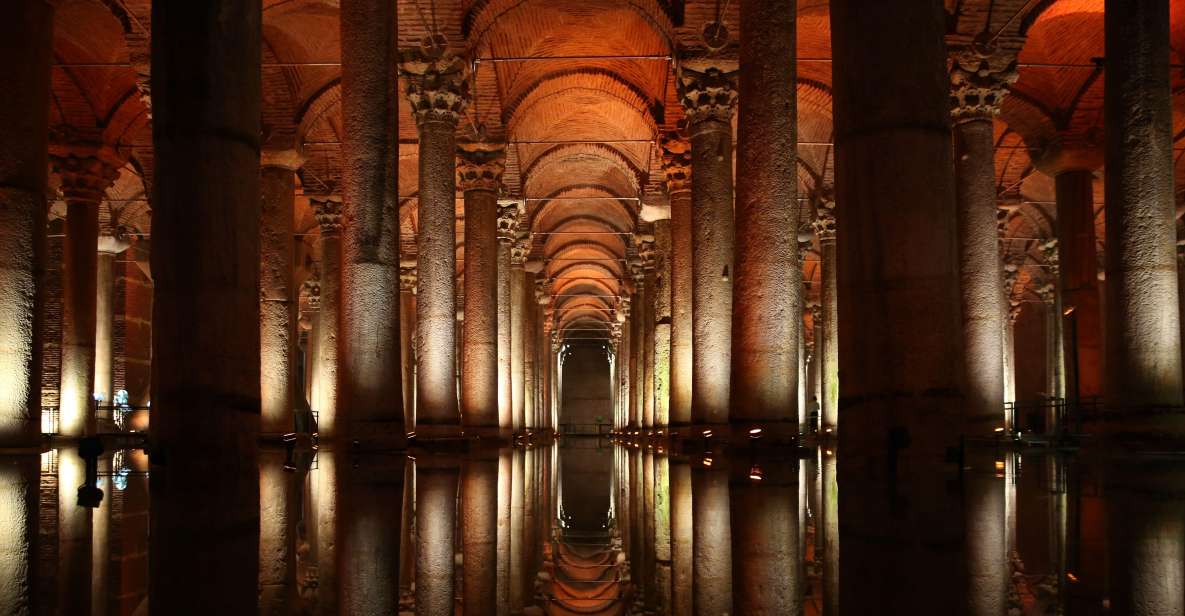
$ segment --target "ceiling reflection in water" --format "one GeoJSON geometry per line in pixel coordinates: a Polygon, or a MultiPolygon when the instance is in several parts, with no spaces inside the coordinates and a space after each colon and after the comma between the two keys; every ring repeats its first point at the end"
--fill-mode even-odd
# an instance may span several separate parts
{"type": "MultiPolygon", "coordinates": [[[[818,614],[1179,614],[1185,611],[1185,465],[1167,460],[1106,461],[1054,452],[972,452],[958,478],[874,480],[854,474],[842,482],[836,453],[824,448],[784,457],[713,453],[671,456],[655,445],[618,444],[592,437],[564,439],[558,445],[461,453],[361,454],[330,451],[263,450],[259,459],[259,562],[223,558],[222,567],[259,580],[258,606],[244,606],[243,614],[818,614]]],[[[9,554],[35,549],[37,614],[148,614],[150,496],[147,458],[137,449],[101,456],[92,471],[74,448],[43,453],[39,465],[15,461],[5,464],[4,545],[9,554]],[[78,505],[90,485],[104,492],[97,507],[78,505]],[[39,517],[30,517],[32,498],[40,501],[39,517]]],[[[200,549],[233,554],[243,546],[214,544],[200,549]]]]}

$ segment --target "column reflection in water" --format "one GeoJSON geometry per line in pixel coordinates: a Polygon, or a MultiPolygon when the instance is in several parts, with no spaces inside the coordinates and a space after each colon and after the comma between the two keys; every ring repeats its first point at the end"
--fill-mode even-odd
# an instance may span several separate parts
{"type": "Polygon", "coordinates": [[[832,450],[822,450],[820,454],[821,478],[821,502],[819,524],[822,526],[815,531],[822,534],[823,562],[822,580],[823,584],[823,616],[838,616],[840,607],[840,536],[839,515],[840,507],[836,457],[832,450]]]}
{"type": "Polygon", "coordinates": [[[465,462],[462,477],[462,502],[463,588],[463,610],[465,614],[492,614],[496,612],[497,597],[497,542],[499,527],[498,512],[498,476],[499,464],[496,451],[470,453],[465,462]]]}
{"type": "Polygon", "coordinates": [[[671,506],[670,521],[671,533],[671,616],[690,616],[693,612],[692,608],[693,512],[692,484],[690,467],[684,460],[670,460],[670,492],[671,506]]]}
{"type": "MultiPolygon", "coordinates": [[[[7,613],[31,613],[34,592],[33,575],[36,568],[35,540],[38,522],[40,467],[38,455],[0,455],[0,553],[0,579],[5,581],[0,587],[0,611],[7,613]]],[[[44,456],[51,456],[52,452],[47,452],[44,456]]]]}
{"type": "Polygon", "coordinates": [[[260,561],[259,574],[260,596],[260,615],[265,616],[279,616],[296,612],[297,587],[296,580],[297,525],[299,514],[299,497],[297,493],[303,482],[303,471],[299,476],[296,467],[286,465],[286,452],[273,448],[261,448],[259,460],[260,500],[260,561]]]}
{"type": "Polygon", "coordinates": [[[509,577],[510,567],[511,539],[511,497],[513,462],[513,451],[503,450],[498,454],[497,537],[497,616],[504,616],[509,613],[510,581],[509,577]]]}
{"type": "Polygon", "coordinates": [[[310,573],[316,589],[315,595],[316,613],[322,615],[335,614],[338,607],[336,559],[337,541],[338,479],[336,469],[340,455],[329,449],[324,448],[318,451],[316,458],[316,468],[310,472],[309,483],[312,504],[311,523],[307,523],[310,547],[314,554],[312,561],[315,565],[310,573]]]}
{"type": "MultiPolygon", "coordinates": [[[[654,555],[655,567],[654,578],[656,603],[658,612],[665,614],[671,613],[672,601],[672,556],[670,466],[668,457],[664,455],[654,455],[654,502],[652,519],[654,527],[654,555]]],[[[660,447],[659,454],[663,453],[660,447]]]]}
{"type": "Polygon", "coordinates": [[[416,616],[452,616],[454,612],[454,575],[455,511],[459,473],[454,461],[416,457],[416,527],[417,531],[416,544],[417,553],[415,582],[416,616]]]}
{"type": "Polygon", "coordinates": [[[111,580],[111,542],[113,534],[113,512],[112,507],[114,494],[113,483],[113,463],[111,454],[100,456],[98,463],[98,471],[97,486],[104,494],[99,506],[92,511],[92,531],[93,535],[92,558],[91,616],[103,616],[108,614],[108,599],[110,595],[109,581],[111,580]]]}
{"type": "Polygon", "coordinates": [[[729,492],[731,515],[732,578],[737,586],[733,595],[733,614],[764,615],[800,614],[802,610],[801,563],[799,548],[799,524],[798,473],[794,460],[776,459],[763,462],[756,460],[749,464],[735,458],[731,464],[729,492]]]}
{"type": "Polygon", "coordinates": [[[1009,580],[1006,556],[1006,518],[1004,485],[1005,461],[995,459],[992,451],[983,452],[971,449],[969,455],[970,467],[963,470],[966,523],[966,546],[968,578],[966,613],[971,616],[998,616],[1004,613],[1009,580]]]}
{"type": "MultiPolygon", "coordinates": [[[[405,456],[400,452],[355,454],[337,464],[339,493],[337,562],[339,595],[339,613],[354,616],[397,614],[399,601],[400,529],[399,514],[402,510],[405,456]]],[[[449,521],[449,615],[451,611],[452,534],[451,517],[439,512],[433,516],[449,521]]],[[[448,496],[448,511],[452,510],[455,497],[455,471],[452,472],[453,490],[448,496]]]]}
{"type": "Polygon", "coordinates": [[[693,590],[694,612],[697,616],[720,616],[732,613],[732,591],[730,509],[728,469],[724,461],[704,456],[692,469],[693,511],[693,590]]]}
{"type": "Polygon", "coordinates": [[[523,552],[521,546],[524,539],[524,510],[525,452],[516,448],[511,454],[512,461],[510,497],[510,540],[508,578],[509,611],[513,614],[520,613],[525,605],[523,552]]]}
{"type": "Polygon", "coordinates": [[[642,552],[641,586],[643,594],[645,609],[652,610],[656,608],[655,561],[656,554],[655,549],[656,540],[654,512],[655,508],[655,486],[654,455],[648,450],[641,454],[643,502],[642,518],[641,522],[644,533],[642,552]]]}
{"type": "Polygon", "coordinates": [[[91,606],[92,570],[92,509],[79,505],[77,489],[85,483],[85,464],[75,446],[58,450],[58,556],[57,579],[57,613],[64,615],[88,614],[91,606]]]}
{"type": "Polygon", "coordinates": [[[1111,613],[1135,616],[1159,616],[1185,613],[1185,493],[1181,490],[1185,482],[1185,466],[1180,461],[1151,460],[1124,460],[1114,461],[1107,475],[1108,560],[1111,613]]]}

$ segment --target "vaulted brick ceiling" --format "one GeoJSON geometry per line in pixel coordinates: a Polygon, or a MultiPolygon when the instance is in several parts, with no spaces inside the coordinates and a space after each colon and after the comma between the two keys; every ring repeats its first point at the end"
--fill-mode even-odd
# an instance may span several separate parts
{"type": "MultiPolygon", "coordinates": [[[[720,53],[735,55],[738,0],[398,0],[399,45],[414,48],[432,30],[444,33],[453,52],[471,59],[473,103],[458,132],[463,136],[482,135],[508,142],[506,197],[527,200],[530,230],[535,233],[532,258],[545,260],[545,274],[556,279],[557,300],[576,323],[603,322],[628,273],[624,261],[634,255],[633,231],[647,231],[638,214],[642,199],[661,199],[664,191],[658,142],[663,134],[676,129],[683,116],[675,90],[672,57],[687,51],[704,53],[700,33],[706,23],[718,19],[731,29],[733,44],[720,53]]],[[[1103,0],[946,0],[951,43],[965,43],[983,30],[990,14],[996,44],[1019,52],[1020,77],[997,122],[997,174],[1002,200],[1019,205],[1006,224],[1015,240],[1005,244],[1008,258],[1039,260],[1039,241],[1052,230],[1052,183],[1032,167],[1034,155],[1059,133],[1095,142],[1101,136],[1102,76],[1091,61],[1103,55],[1103,0]]],[[[58,9],[55,28],[52,124],[54,140],[96,142],[114,147],[129,161],[116,198],[126,224],[147,231],[148,210],[131,200],[144,198],[153,173],[147,88],[150,0],[64,0],[58,9]]],[[[309,159],[300,176],[307,193],[334,193],[340,177],[340,41],[336,0],[264,0],[263,137],[265,148],[301,148],[309,159]]],[[[827,0],[798,0],[800,195],[829,187],[833,180],[831,98],[830,27],[827,0]]],[[[399,178],[405,254],[415,255],[417,135],[405,101],[401,101],[399,178]]],[[[1185,63],[1185,0],[1172,1],[1174,62],[1185,63]]],[[[1185,134],[1185,95],[1175,95],[1175,134],[1185,134]]],[[[1185,185],[1185,166],[1178,146],[1178,186],[1185,185]]],[[[1175,93],[1185,87],[1180,68],[1174,70],[1175,93]]],[[[807,281],[816,276],[808,255],[807,281]]]]}

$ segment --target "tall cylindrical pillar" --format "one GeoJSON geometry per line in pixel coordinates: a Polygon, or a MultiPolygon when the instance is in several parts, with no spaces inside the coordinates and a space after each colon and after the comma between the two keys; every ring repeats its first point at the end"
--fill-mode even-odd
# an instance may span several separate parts
{"type": "Polygon", "coordinates": [[[116,262],[117,256],[130,246],[129,242],[121,237],[108,233],[99,235],[97,247],[96,312],[94,397],[101,405],[113,406],[113,387],[115,339],[114,332],[116,262]]]}
{"type": "Polygon", "coordinates": [[[419,197],[417,245],[418,281],[416,332],[417,366],[417,435],[432,432],[447,434],[455,430],[459,423],[456,383],[456,301],[454,283],[456,258],[455,245],[456,230],[455,217],[456,180],[455,165],[455,133],[457,124],[467,104],[468,89],[463,60],[447,54],[434,60],[418,57],[404,62],[403,69],[409,85],[407,92],[415,115],[420,136],[419,161],[419,197]]]}
{"type": "Polygon", "coordinates": [[[294,418],[296,373],[297,299],[294,283],[295,244],[293,235],[296,182],[296,172],[304,161],[296,151],[264,151],[260,176],[261,209],[260,270],[260,318],[261,434],[275,437],[295,430],[294,418]]]}
{"type": "Polygon", "coordinates": [[[404,425],[406,431],[414,431],[415,421],[415,376],[416,370],[415,341],[416,293],[416,266],[412,263],[400,266],[400,308],[401,370],[404,425]]]}
{"type": "Polygon", "coordinates": [[[1060,280],[1059,292],[1063,313],[1063,322],[1066,398],[1075,404],[1082,398],[1102,395],[1102,322],[1095,234],[1095,216],[1092,171],[1075,165],[1058,171],[1055,176],[1057,232],[1060,280]]]}
{"type": "Polygon", "coordinates": [[[711,63],[684,61],[677,76],[680,96],[686,111],[693,167],[692,184],[692,292],[693,348],[692,422],[698,424],[723,424],[728,422],[730,400],[729,385],[731,357],[732,287],[734,224],[732,168],[732,117],[736,102],[735,72],[711,63]]]}
{"type": "Polygon", "coordinates": [[[740,0],[740,60],[737,159],[736,240],[732,314],[731,419],[734,424],[764,424],[767,437],[796,435],[799,338],[801,334],[802,272],[795,232],[798,226],[797,182],[787,180],[797,176],[796,0],[740,0]]]}
{"type": "Polygon", "coordinates": [[[1017,79],[1013,55],[1004,53],[985,56],[975,50],[960,48],[953,53],[950,73],[951,113],[954,129],[958,256],[961,296],[965,391],[964,409],[968,434],[978,436],[991,435],[996,427],[1003,425],[1004,383],[1004,353],[1002,335],[1007,307],[1000,291],[1001,263],[997,224],[994,122],[1009,84],[1017,79]]]}
{"type": "Polygon", "coordinates": [[[153,194],[151,270],[153,279],[152,358],[151,502],[149,592],[154,613],[191,612],[195,596],[202,599],[204,610],[214,613],[248,613],[258,611],[259,515],[258,440],[260,423],[259,252],[260,196],[261,4],[252,0],[217,0],[197,3],[156,2],[152,4],[153,194]]]}
{"type": "MultiPolygon", "coordinates": [[[[1171,97],[1169,0],[1115,1],[1105,2],[1106,78],[1104,86],[1105,142],[1106,292],[1105,397],[1111,408],[1180,407],[1183,402],[1176,252],[1172,102],[1171,97]]],[[[1174,436],[1185,436],[1185,423],[1171,414],[1152,419],[1119,419],[1121,432],[1141,423],[1144,431],[1172,430],[1174,436]]]]}
{"type": "MultiPolygon", "coordinates": [[[[844,554],[839,561],[844,613],[884,613],[887,605],[906,610],[923,602],[956,605],[967,588],[961,546],[965,528],[959,496],[942,486],[958,477],[957,453],[963,431],[963,354],[955,203],[944,14],[942,0],[876,3],[853,0],[831,1],[836,159],[836,200],[843,209],[837,220],[837,276],[839,297],[840,353],[839,481],[846,491],[838,506],[844,554]],[[926,501],[924,509],[904,505],[926,501]],[[879,573],[891,570],[899,574],[889,578],[879,573]],[[908,96],[900,91],[901,84],[909,84],[908,96]]],[[[991,292],[1000,294],[997,275],[991,292]]]]}
{"type": "Polygon", "coordinates": [[[671,345],[672,331],[672,246],[671,222],[669,218],[655,221],[655,230],[657,263],[656,267],[653,335],[654,339],[653,352],[655,415],[655,426],[662,430],[666,430],[671,423],[671,385],[672,349],[671,345]]]}
{"type": "Polygon", "coordinates": [[[498,236],[496,259],[497,290],[498,398],[499,426],[501,431],[505,433],[514,432],[514,418],[513,414],[511,345],[512,332],[511,297],[511,248],[517,233],[519,211],[517,202],[504,205],[500,204],[498,210],[497,232],[498,236]]]}
{"type": "Polygon", "coordinates": [[[655,347],[654,343],[655,337],[656,275],[657,257],[653,238],[647,238],[642,244],[642,261],[645,295],[645,302],[641,311],[643,334],[643,346],[641,350],[641,358],[644,371],[642,379],[643,426],[649,431],[656,425],[655,402],[655,347]]]}
{"type": "Polygon", "coordinates": [[[692,267],[692,213],[691,146],[687,140],[674,133],[663,140],[663,166],[671,208],[669,261],[671,338],[670,389],[670,423],[672,427],[688,426],[691,422],[693,368],[692,267]]]}
{"type": "Polygon", "coordinates": [[[522,330],[523,358],[523,388],[524,426],[529,431],[535,431],[538,427],[537,407],[536,360],[537,339],[536,334],[536,314],[537,310],[536,293],[536,279],[535,274],[529,271],[525,273],[523,292],[523,319],[521,323],[522,330]]]}
{"type": "Polygon", "coordinates": [[[526,334],[524,330],[527,275],[523,267],[529,250],[529,241],[525,238],[516,238],[510,250],[510,276],[509,297],[511,337],[510,342],[510,360],[512,423],[512,428],[515,433],[519,433],[526,429],[527,425],[525,414],[525,338],[526,334]]]}
{"type": "Polygon", "coordinates": [[[635,291],[631,305],[630,324],[631,328],[630,339],[631,354],[630,363],[630,425],[639,430],[645,427],[645,350],[646,330],[645,326],[646,294],[645,276],[641,267],[635,264],[633,274],[635,291]]]}
{"type": "Polygon", "coordinates": [[[828,200],[822,200],[816,203],[816,217],[812,224],[819,243],[821,283],[819,297],[819,310],[814,313],[818,318],[815,328],[817,334],[815,348],[818,359],[818,429],[825,433],[834,433],[838,428],[839,412],[839,316],[835,202],[828,200]]]}
{"type": "Polygon", "coordinates": [[[464,305],[461,402],[465,427],[496,434],[499,426],[498,369],[498,280],[497,241],[498,209],[497,198],[504,166],[505,152],[502,146],[486,144],[465,144],[460,147],[458,168],[460,187],[464,194],[464,240],[465,244],[464,277],[464,305]]]}
{"type": "Polygon", "coordinates": [[[341,262],[342,202],[334,198],[314,199],[310,200],[320,232],[320,283],[321,291],[316,336],[316,353],[314,359],[314,382],[316,386],[316,398],[312,402],[312,410],[317,413],[317,425],[320,438],[330,441],[340,437],[342,427],[338,420],[339,347],[338,343],[341,311],[341,262]]]}
{"type": "MultiPolygon", "coordinates": [[[[7,291],[0,299],[0,376],[6,384],[0,388],[0,442],[6,447],[39,447],[41,435],[41,295],[41,281],[45,268],[47,171],[53,15],[52,4],[44,0],[20,0],[9,7],[8,16],[0,25],[0,36],[11,44],[10,69],[0,73],[0,86],[6,94],[0,101],[0,120],[6,128],[4,140],[0,140],[0,220],[0,280],[7,291]]],[[[15,583],[0,596],[8,605],[27,605],[32,590],[26,582],[34,567],[28,560],[33,554],[20,552],[21,541],[13,536],[14,576],[15,583]]],[[[22,501],[20,472],[25,464],[14,460],[4,473],[8,491],[18,504],[22,501]]],[[[36,510],[34,505],[31,523],[36,524],[36,510]]]]}
{"type": "MultiPolygon", "coordinates": [[[[399,294],[400,226],[397,174],[399,160],[398,131],[398,80],[396,75],[398,15],[394,5],[384,0],[345,0],[340,5],[341,77],[341,156],[343,212],[341,306],[339,347],[341,370],[338,375],[340,432],[354,442],[397,446],[406,440],[399,373],[401,363],[399,294]]],[[[435,186],[420,182],[421,230],[434,223],[432,217],[424,218],[425,198],[432,200],[435,186]]],[[[441,164],[430,149],[421,144],[420,161],[441,164]]],[[[422,89],[409,95],[414,104],[433,97],[422,89]]],[[[448,222],[453,223],[453,195],[449,182],[448,222]]],[[[422,110],[414,106],[422,134],[427,132],[422,110]]],[[[444,170],[452,179],[452,164],[444,170]]],[[[451,254],[453,236],[450,232],[448,241],[451,254]]]]}
{"type": "Polygon", "coordinates": [[[59,422],[59,433],[68,437],[79,437],[95,433],[97,428],[93,396],[95,365],[97,253],[95,249],[99,235],[99,209],[105,194],[118,175],[115,164],[94,155],[68,153],[53,158],[54,168],[60,177],[67,208],[62,269],[62,329],[59,422]]]}

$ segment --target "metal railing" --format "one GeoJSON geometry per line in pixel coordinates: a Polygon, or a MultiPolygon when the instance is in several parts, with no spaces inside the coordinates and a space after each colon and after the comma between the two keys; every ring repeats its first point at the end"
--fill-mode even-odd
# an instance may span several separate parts
{"type": "Polygon", "coordinates": [[[1075,401],[1062,398],[1046,398],[1034,400],[1009,402],[1005,403],[1005,410],[1014,436],[1032,435],[1050,437],[1062,437],[1072,434],[1082,434],[1082,422],[1091,420],[1099,416],[1102,410],[1102,399],[1096,395],[1075,401]]]}

